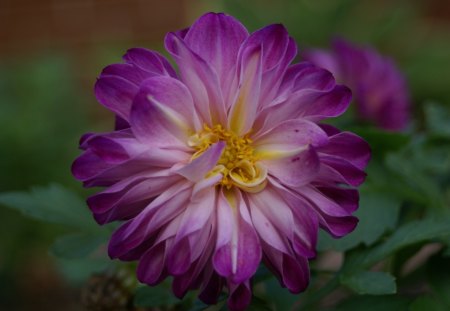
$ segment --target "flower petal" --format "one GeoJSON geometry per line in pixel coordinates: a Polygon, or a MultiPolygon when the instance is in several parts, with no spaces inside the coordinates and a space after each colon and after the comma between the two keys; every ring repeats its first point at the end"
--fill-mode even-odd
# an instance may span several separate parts
{"type": "Polygon", "coordinates": [[[331,91],[319,91],[308,89],[303,90],[293,93],[282,103],[268,107],[260,112],[256,121],[257,126],[257,130],[261,131],[266,130],[270,126],[288,120],[300,118],[304,118],[314,122],[322,120],[326,118],[339,116],[348,108],[351,98],[351,92],[346,86],[336,85],[331,91]]]}
{"type": "Polygon", "coordinates": [[[124,119],[129,121],[129,115],[134,97],[139,89],[137,85],[126,79],[118,76],[105,76],[98,79],[95,85],[95,96],[100,103],[124,119]]]}
{"type": "Polygon", "coordinates": [[[262,77],[260,100],[259,107],[264,107],[269,105],[277,93],[279,86],[282,82],[282,78],[287,68],[298,52],[294,39],[290,38],[288,33],[284,26],[280,24],[273,24],[256,31],[245,41],[242,47],[241,54],[248,49],[257,46],[262,46],[262,77]]]}
{"type": "Polygon", "coordinates": [[[149,50],[142,48],[132,48],[127,51],[123,58],[127,63],[132,64],[141,69],[154,74],[159,75],[163,75],[170,76],[176,78],[177,76],[175,71],[166,58],[157,52],[149,50]]]}
{"type": "Polygon", "coordinates": [[[106,190],[88,198],[87,202],[94,215],[97,222],[101,224],[117,220],[126,220],[136,216],[151,202],[151,199],[165,191],[171,185],[179,181],[179,176],[170,175],[162,170],[161,171],[144,174],[140,174],[136,176],[119,182],[106,190]]]}
{"type": "Polygon", "coordinates": [[[217,220],[218,226],[218,240],[216,246],[216,250],[213,257],[213,264],[215,269],[221,276],[229,278],[233,283],[240,283],[249,279],[256,271],[261,259],[261,249],[257,235],[252,225],[246,204],[241,196],[240,191],[235,191],[225,194],[221,193],[218,204],[218,216],[217,220]],[[223,219],[222,216],[228,217],[230,219],[223,219]]]}
{"type": "Polygon", "coordinates": [[[303,119],[296,119],[283,122],[262,134],[252,138],[256,154],[257,154],[264,158],[264,154],[273,150],[286,151],[291,151],[309,145],[316,147],[324,145],[328,142],[328,137],[322,129],[314,123],[303,119]]]}
{"type": "Polygon", "coordinates": [[[274,271],[281,284],[295,294],[299,293],[305,290],[309,282],[309,266],[306,258],[287,253],[281,252],[266,243],[263,243],[263,247],[265,263],[274,271]]]}
{"type": "Polygon", "coordinates": [[[198,55],[211,66],[218,76],[222,90],[225,93],[228,88],[235,73],[236,63],[238,52],[242,43],[248,36],[248,32],[242,24],[234,18],[222,13],[207,13],[198,19],[189,29],[184,40],[191,50],[198,55]]]}
{"type": "Polygon", "coordinates": [[[338,157],[327,155],[320,155],[320,159],[323,165],[321,167],[318,178],[325,181],[329,181],[348,184],[352,186],[358,186],[363,183],[367,175],[365,172],[352,164],[350,162],[338,157]]]}
{"type": "MultiPolygon", "coordinates": [[[[320,163],[319,158],[315,150],[311,147],[299,149],[296,153],[288,154],[288,156],[276,157],[270,160],[263,160],[264,164],[268,169],[269,175],[273,176],[280,180],[281,183],[292,187],[299,187],[312,181],[319,171],[320,163]]],[[[272,154],[276,154],[277,150],[273,150],[272,154]]]]}
{"type": "Polygon", "coordinates": [[[251,301],[252,293],[249,280],[242,283],[229,282],[229,288],[230,292],[228,300],[227,305],[230,311],[242,311],[246,310],[251,301]]]}
{"type": "Polygon", "coordinates": [[[196,182],[200,181],[205,178],[206,174],[214,168],[220,158],[223,151],[225,147],[225,142],[221,141],[212,145],[204,152],[198,157],[193,160],[175,172],[185,177],[191,181],[196,182]]]}
{"type": "Polygon", "coordinates": [[[149,238],[151,234],[156,232],[164,225],[168,223],[183,211],[186,201],[189,197],[191,192],[188,185],[184,182],[180,182],[173,185],[154,200],[136,217],[128,221],[116,230],[113,234],[109,244],[108,251],[111,258],[120,258],[139,246],[149,238]]]}
{"type": "Polygon", "coordinates": [[[148,285],[153,286],[159,283],[167,276],[167,271],[161,268],[165,266],[166,250],[166,243],[161,243],[151,248],[140,258],[137,270],[137,276],[139,281],[148,285]]]}
{"type": "Polygon", "coordinates": [[[355,166],[360,169],[364,169],[370,159],[370,154],[371,152],[370,147],[367,142],[360,137],[352,133],[348,132],[341,132],[341,133],[331,136],[328,144],[323,146],[318,149],[318,152],[340,157],[348,161],[355,166]]]}
{"type": "Polygon", "coordinates": [[[237,96],[231,108],[228,123],[229,128],[238,135],[244,135],[250,130],[256,117],[256,113],[258,109],[262,74],[262,46],[257,46],[252,49],[249,49],[242,57],[242,62],[240,65],[240,72],[238,92],[237,96]]]}
{"type": "Polygon", "coordinates": [[[190,132],[194,130],[195,126],[193,121],[194,117],[194,106],[188,89],[181,83],[175,79],[167,77],[154,77],[146,80],[143,84],[133,103],[130,120],[132,130],[138,139],[144,143],[156,147],[175,147],[184,150],[188,149],[186,143],[188,139],[190,132]]]}
{"type": "Polygon", "coordinates": [[[226,112],[219,80],[217,75],[212,69],[207,62],[189,48],[183,39],[173,33],[169,33],[166,37],[165,42],[166,48],[173,57],[179,66],[181,78],[183,82],[191,92],[195,106],[202,120],[206,123],[211,126],[218,123],[226,124],[226,112]]]}
{"type": "Polygon", "coordinates": [[[293,240],[294,230],[294,226],[293,215],[286,203],[270,186],[267,186],[265,190],[255,194],[248,195],[253,225],[261,238],[273,247],[283,252],[288,252],[289,246],[288,240],[293,240]]]}
{"type": "Polygon", "coordinates": [[[109,76],[117,76],[125,79],[139,86],[144,80],[150,77],[154,76],[154,74],[141,69],[133,64],[113,64],[104,68],[102,72],[100,77],[103,78],[109,76]]]}

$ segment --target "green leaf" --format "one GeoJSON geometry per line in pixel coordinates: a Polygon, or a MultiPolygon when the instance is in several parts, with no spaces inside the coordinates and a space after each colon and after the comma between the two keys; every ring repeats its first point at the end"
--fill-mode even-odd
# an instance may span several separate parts
{"type": "Polygon", "coordinates": [[[427,219],[425,220],[411,222],[402,226],[389,238],[383,243],[375,248],[362,251],[356,251],[348,256],[346,259],[343,270],[346,272],[350,272],[356,269],[363,269],[369,267],[397,251],[407,246],[439,238],[450,236],[450,227],[448,219],[437,220],[431,219],[427,219]]]}
{"type": "Polygon", "coordinates": [[[162,284],[154,287],[145,286],[138,288],[135,293],[134,301],[134,305],[138,307],[142,307],[147,308],[167,306],[177,304],[180,300],[175,297],[170,289],[162,284]]]}
{"type": "Polygon", "coordinates": [[[336,311],[353,311],[357,310],[372,311],[407,311],[410,303],[408,299],[395,295],[391,295],[387,296],[361,296],[355,297],[345,301],[339,305],[336,309],[336,311]]]}
{"type": "Polygon", "coordinates": [[[425,114],[427,127],[429,132],[437,136],[441,136],[450,137],[450,110],[445,108],[444,106],[433,102],[425,103],[425,114]]]}
{"type": "Polygon", "coordinates": [[[56,262],[59,269],[64,276],[65,279],[73,283],[78,284],[85,283],[87,278],[93,274],[105,271],[113,266],[115,264],[108,258],[92,258],[70,259],[56,258],[56,262]]]}
{"type": "Polygon", "coordinates": [[[95,224],[85,203],[77,195],[61,186],[56,184],[52,184],[47,187],[38,187],[32,188],[30,192],[9,192],[0,194],[0,203],[11,208],[21,211],[26,216],[39,220],[47,222],[65,225],[85,230],[86,228],[97,229],[99,226],[95,224]]]}
{"type": "Polygon", "coordinates": [[[372,149],[378,151],[375,153],[374,151],[373,155],[376,156],[380,155],[388,151],[392,151],[397,150],[404,146],[408,143],[410,139],[408,135],[404,133],[384,131],[380,129],[371,127],[372,128],[364,127],[354,127],[350,130],[361,136],[368,142],[372,149]]]}
{"type": "Polygon", "coordinates": [[[409,309],[409,311],[448,311],[448,309],[443,306],[433,297],[429,295],[425,296],[421,296],[414,300],[409,309]]]}
{"type": "Polygon", "coordinates": [[[250,304],[247,308],[246,310],[249,311],[272,311],[272,310],[268,304],[269,303],[265,300],[255,296],[253,296],[250,304]]]}
{"type": "Polygon", "coordinates": [[[399,199],[384,193],[380,193],[365,191],[361,191],[360,196],[360,204],[359,208],[355,214],[359,219],[358,225],[354,232],[340,239],[335,239],[321,231],[319,237],[318,249],[323,250],[332,249],[340,251],[345,251],[354,247],[361,243],[370,246],[375,242],[387,231],[394,228],[397,222],[400,207],[400,203],[399,199]]]}
{"type": "Polygon", "coordinates": [[[418,198],[417,203],[426,204],[433,210],[441,209],[445,209],[444,199],[441,182],[436,179],[442,174],[444,179],[447,175],[444,168],[449,167],[449,160],[450,144],[439,144],[438,148],[432,145],[428,138],[423,135],[417,135],[411,140],[410,144],[398,152],[388,154],[386,158],[386,166],[393,172],[396,183],[402,184],[418,194],[418,198]]]}
{"type": "Polygon", "coordinates": [[[260,264],[255,274],[252,279],[255,284],[261,282],[265,281],[274,277],[273,273],[267,269],[267,268],[264,264],[260,264]]]}
{"type": "Polygon", "coordinates": [[[395,278],[391,275],[383,272],[363,271],[362,272],[350,275],[341,275],[341,283],[351,289],[357,293],[362,295],[366,294],[373,295],[381,295],[392,294],[396,293],[396,285],[395,278]]]}
{"type": "Polygon", "coordinates": [[[431,287],[433,291],[443,305],[445,305],[447,310],[450,309],[450,269],[449,271],[450,263],[450,258],[441,257],[438,255],[432,257],[428,265],[427,266],[427,270],[431,287]]]}
{"type": "Polygon", "coordinates": [[[87,232],[85,233],[77,233],[69,235],[64,236],[57,239],[51,247],[50,251],[54,256],[67,259],[72,259],[83,258],[93,253],[98,247],[106,242],[108,238],[105,234],[96,234],[87,232]]]}
{"type": "Polygon", "coordinates": [[[267,292],[268,299],[274,304],[276,311],[285,311],[292,310],[295,302],[299,300],[299,295],[292,294],[285,288],[281,287],[277,279],[273,278],[265,283],[267,292]]]}

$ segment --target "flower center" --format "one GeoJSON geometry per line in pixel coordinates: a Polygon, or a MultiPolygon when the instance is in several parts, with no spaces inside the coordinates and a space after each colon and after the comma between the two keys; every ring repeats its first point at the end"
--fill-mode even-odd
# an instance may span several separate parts
{"type": "Polygon", "coordinates": [[[193,154],[192,159],[199,157],[205,151],[209,148],[209,146],[220,141],[224,141],[226,145],[216,166],[208,173],[206,177],[212,176],[216,174],[222,174],[222,180],[217,184],[230,189],[233,185],[248,192],[258,192],[264,189],[266,184],[267,170],[259,163],[252,146],[252,140],[246,135],[240,137],[233,132],[225,129],[219,124],[212,127],[205,125],[201,131],[193,135],[189,138],[188,145],[198,150],[193,154]]]}

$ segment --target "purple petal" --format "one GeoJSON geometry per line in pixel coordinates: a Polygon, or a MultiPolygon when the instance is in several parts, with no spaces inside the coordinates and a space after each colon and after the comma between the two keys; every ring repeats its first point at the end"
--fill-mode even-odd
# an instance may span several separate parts
{"type": "Polygon", "coordinates": [[[252,295],[252,291],[250,287],[250,281],[245,282],[237,284],[233,282],[229,282],[229,286],[230,290],[228,301],[227,300],[227,305],[230,311],[242,311],[246,310],[251,301],[252,295]]]}
{"type": "MultiPolygon", "coordinates": [[[[270,178],[271,187],[273,187],[275,191],[279,192],[280,196],[283,197],[285,203],[290,209],[293,215],[293,219],[294,223],[292,224],[293,232],[293,238],[291,239],[293,251],[299,256],[310,258],[316,257],[316,248],[319,220],[313,207],[309,204],[304,204],[305,200],[300,200],[285,187],[274,180],[270,178]]],[[[273,247],[275,246],[269,243],[267,243],[273,247]]],[[[276,248],[280,251],[283,250],[276,248]]]]}
{"type": "Polygon", "coordinates": [[[249,279],[256,271],[261,259],[261,249],[257,235],[251,223],[247,208],[238,190],[237,192],[228,194],[228,199],[223,195],[219,197],[218,208],[218,240],[213,258],[213,264],[215,269],[220,275],[228,278],[236,283],[240,283],[249,279]],[[232,219],[226,219],[219,218],[227,213],[232,219]],[[224,208],[227,212],[221,212],[224,208]]]}
{"type": "Polygon", "coordinates": [[[194,182],[198,182],[205,178],[206,174],[214,168],[217,164],[225,147],[225,142],[221,141],[212,145],[204,152],[198,157],[193,160],[189,163],[175,172],[194,182]]]}
{"type": "Polygon", "coordinates": [[[290,38],[285,28],[280,24],[274,24],[263,28],[253,33],[243,44],[240,53],[240,61],[242,61],[244,56],[250,51],[260,46],[262,47],[261,55],[262,59],[261,64],[261,73],[262,77],[260,94],[258,102],[258,107],[263,107],[268,106],[276,95],[284,74],[287,68],[297,53],[297,48],[294,40],[290,38]]]}
{"type": "Polygon", "coordinates": [[[344,159],[333,156],[325,155],[320,155],[320,160],[322,164],[319,174],[319,178],[328,181],[340,182],[354,186],[358,186],[363,183],[367,175],[365,172],[344,159]]]}
{"type": "Polygon", "coordinates": [[[190,268],[187,272],[181,275],[175,276],[172,284],[172,288],[176,296],[181,299],[186,294],[189,289],[196,289],[200,287],[201,294],[199,296],[200,299],[204,298],[212,303],[216,302],[222,288],[222,285],[218,276],[214,271],[210,260],[213,250],[214,250],[215,232],[214,228],[205,227],[207,235],[207,241],[200,241],[205,246],[200,257],[190,268]]]}
{"type": "Polygon", "coordinates": [[[309,268],[307,259],[303,257],[298,257],[279,251],[272,247],[264,243],[263,244],[264,256],[266,264],[274,271],[281,284],[289,289],[293,293],[297,294],[303,291],[307,288],[309,281],[309,268]]]}
{"type": "Polygon", "coordinates": [[[351,100],[351,92],[349,88],[341,85],[336,85],[334,89],[328,92],[307,92],[303,91],[293,94],[292,98],[288,99],[285,105],[297,105],[297,109],[301,110],[301,115],[315,121],[320,121],[321,119],[338,116],[345,112],[351,100]]]}
{"type": "Polygon", "coordinates": [[[207,304],[216,304],[222,291],[223,283],[223,278],[218,275],[217,273],[213,272],[205,285],[201,290],[199,297],[200,300],[207,304]]]}
{"type": "Polygon", "coordinates": [[[328,141],[328,137],[324,131],[316,124],[307,120],[301,119],[296,119],[283,122],[262,134],[252,138],[256,149],[258,150],[267,148],[272,149],[292,150],[302,146],[311,145],[315,147],[325,145],[328,141]]]}
{"type": "Polygon", "coordinates": [[[182,150],[187,148],[186,143],[188,139],[190,130],[193,131],[195,127],[193,122],[194,116],[194,106],[189,91],[182,83],[175,79],[167,77],[155,77],[146,80],[142,86],[133,103],[130,119],[131,129],[138,139],[144,143],[152,146],[163,147],[175,147],[182,150]]]}
{"type": "Polygon", "coordinates": [[[143,70],[136,66],[131,64],[113,64],[104,68],[101,74],[101,78],[109,76],[117,76],[125,79],[133,83],[138,86],[146,79],[155,75],[143,70]]]}
{"type": "Polygon", "coordinates": [[[161,243],[151,248],[140,258],[137,270],[137,276],[139,281],[146,284],[152,286],[156,285],[162,281],[167,275],[164,268],[165,264],[165,243],[161,243]]]}
{"type": "Polygon", "coordinates": [[[335,202],[349,213],[352,213],[357,210],[359,201],[359,195],[358,190],[345,188],[320,186],[316,188],[331,200],[335,202]]]}
{"type": "Polygon", "coordinates": [[[244,26],[233,17],[220,13],[207,13],[198,19],[189,29],[184,40],[191,50],[208,63],[218,76],[223,93],[230,87],[228,85],[235,74],[236,66],[236,62],[239,49],[243,41],[248,37],[248,33],[244,26]]]}
{"type": "Polygon", "coordinates": [[[250,131],[255,119],[259,104],[262,70],[261,47],[257,46],[254,48],[247,51],[249,53],[244,54],[240,66],[241,71],[240,72],[238,92],[237,96],[231,107],[228,123],[229,128],[239,135],[243,135],[250,131]]]}
{"type": "Polygon", "coordinates": [[[181,213],[184,208],[184,204],[189,197],[190,191],[185,183],[178,183],[169,188],[154,200],[136,217],[124,224],[115,231],[112,236],[109,244],[108,251],[111,258],[119,258],[141,245],[150,235],[158,230],[164,225],[168,223],[181,213]]]}
{"type": "Polygon", "coordinates": [[[268,71],[284,63],[284,58],[288,56],[288,60],[287,63],[289,63],[295,55],[295,53],[287,53],[287,51],[291,41],[288,33],[285,27],[280,24],[274,24],[265,27],[252,33],[244,43],[242,47],[242,51],[250,47],[255,46],[262,46],[263,62],[263,71],[268,71]]]}
{"type": "Polygon", "coordinates": [[[130,126],[127,120],[124,119],[117,115],[115,117],[115,125],[114,129],[117,131],[124,130],[130,128],[130,126]]]}
{"type": "Polygon", "coordinates": [[[360,169],[364,169],[369,161],[371,153],[370,147],[367,142],[360,137],[352,133],[348,132],[341,132],[341,133],[331,136],[328,144],[321,147],[318,150],[319,153],[324,153],[342,158],[346,160],[355,166],[360,169]]]}
{"type": "Polygon", "coordinates": [[[180,70],[181,79],[191,92],[195,105],[202,120],[207,124],[212,125],[217,123],[226,124],[226,112],[218,76],[212,69],[207,62],[189,48],[182,38],[173,33],[169,33],[166,37],[165,42],[166,48],[176,61],[180,70]]]}
{"type": "Polygon", "coordinates": [[[88,205],[93,212],[94,216],[98,223],[102,224],[117,220],[126,220],[136,216],[151,202],[151,199],[165,191],[171,185],[180,180],[178,176],[149,174],[157,176],[140,176],[124,180],[114,185],[106,190],[88,198],[88,205]]]}
{"type": "Polygon", "coordinates": [[[304,185],[312,181],[319,171],[320,163],[318,156],[315,150],[311,147],[299,151],[297,154],[290,156],[272,160],[263,160],[264,164],[268,169],[269,175],[273,176],[280,180],[281,183],[288,186],[297,187],[304,185]]]}
{"type": "Polygon", "coordinates": [[[252,222],[260,238],[273,247],[283,252],[287,252],[290,247],[288,240],[293,240],[294,230],[294,224],[292,212],[282,197],[278,196],[278,194],[267,186],[264,191],[254,194],[248,196],[250,203],[252,222]],[[277,209],[273,209],[275,205],[277,209]]]}
{"type": "Polygon", "coordinates": [[[97,81],[95,85],[95,96],[100,103],[124,119],[129,121],[129,115],[134,97],[138,91],[138,87],[133,83],[126,79],[118,76],[101,76],[97,81]]]}
{"type": "Polygon", "coordinates": [[[291,66],[287,71],[282,84],[280,88],[279,94],[287,94],[298,91],[303,90],[309,90],[307,89],[322,91],[330,91],[335,85],[335,80],[332,74],[328,71],[315,66],[312,63],[303,62],[291,66]]]}
{"type": "Polygon", "coordinates": [[[189,268],[190,264],[202,254],[207,246],[206,243],[210,235],[211,229],[211,217],[215,208],[216,195],[214,189],[209,189],[204,192],[203,197],[194,202],[190,202],[182,216],[176,235],[174,243],[168,258],[168,269],[172,274],[177,275],[185,273],[189,268]]]}
{"type": "Polygon", "coordinates": [[[302,196],[306,198],[319,210],[328,215],[333,216],[349,216],[350,212],[341,206],[331,199],[325,196],[320,192],[311,186],[307,186],[302,188],[299,192],[302,196]]]}
{"type": "Polygon", "coordinates": [[[319,217],[321,227],[325,230],[335,238],[339,238],[344,236],[352,232],[356,227],[358,223],[358,218],[353,216],[341,217],[335,217],[329,216],[325,214],[321,214],[319,217]]]}
{"type": "Polygon", "coordinates": [[[333,73],[339,80],[342,75],[340,72],[340,67],[336,58],[333,54],[325,51],[319,50],[309,50],[302,53],[303,58],[319,67],[323,68],[333,73]]]}
{"type": "Polygon", "coordinates": [[[148,50],[143,48],[132,48],[127,51],[123,58],[127,63],[132,64],[139,68],[155,75],[163,75],[170,76],[176,78],[177,76],[175,71],[166,58],[157,52],[148,50]]]}

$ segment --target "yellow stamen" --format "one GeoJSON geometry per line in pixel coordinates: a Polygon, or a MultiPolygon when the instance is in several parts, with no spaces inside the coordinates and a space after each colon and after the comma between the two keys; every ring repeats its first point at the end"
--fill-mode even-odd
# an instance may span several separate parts
{"type": "Polygon", "coordinates": [[[262,190],[265,185],[265,180],[267,176],[267,171],[261,165],[257,163],[258,158],[255,154],[251,139],[246,135],[240,137],[233,132],[225,129],[222,125],[218,124],[212,127],[204,125],[203,130],[193,135],[189,138],[188,145],[197,150],[192,156],[192,160],[198,157],[209,148],[209,146],[220,141],[224,141],[226,145],[216,166],[205,177],[209,177],[219,173],[224,176],[218,185],[222,186],[227,189],[231,189],[235,185],[243,190],[251,192],[257,192],[262,190]]]}

